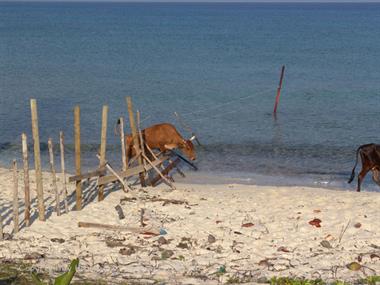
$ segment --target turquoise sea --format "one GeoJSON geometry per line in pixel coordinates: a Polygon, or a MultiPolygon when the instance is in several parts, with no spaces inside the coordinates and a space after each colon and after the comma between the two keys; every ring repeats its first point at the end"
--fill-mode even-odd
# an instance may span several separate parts
{"type": "MultiPolygon", "coordinates": [[[[199,172],[187,171],[189,181],[214,181],[285,185],[299,185],[354,188],[346,183],[355,160],[355,150],[361,144],[380,141],[380,4],[342,4],[216,3],[212,4],[186,3],[62,3],[0,2],[0,165],[7,168],[13,158],[20,158],[20,133],[31,134],[29,98],[38,99],[41,138],[44,164],[48,163],[46,143],[49,136],[57,142],[60,129],[65,132],[68,148],[68,163],[71,170],[73,166],[73,107],[78,104],[81,108],[83,153],[84,169],[90,169],[97,165],[96,151],[100,140],[100,120],[102,104],[109,104],[108,160],[117,166],[121,162],[119,140],[112,131],[118,117],[126,114],[125,96],[132,96],[136,109],[141,110],[144,126],[166,121],[176,124],[184,136],[190,136],[178,123],[173,115],[176,110],[197,133],[203,147],[197,147],[199,172]],[[277,120],[271,115],[282,64],[287,66],[277,120]]],[[[368,177],[363,187],[367,190],[377,190],[368,177]]]]}

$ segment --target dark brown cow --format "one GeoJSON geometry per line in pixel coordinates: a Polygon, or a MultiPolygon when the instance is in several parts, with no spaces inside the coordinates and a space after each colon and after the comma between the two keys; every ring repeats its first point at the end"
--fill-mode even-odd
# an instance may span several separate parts
{"type": "MultiPolygon", "coordinates": [[[[169,149],[177,148],[181,150],[190,160],[195,160],[196,156],[194,146],[191,140],[185,140],[179,133],[174,126],[168,123],[160,123],[147,128],[141,131],[144,142],[148,145],[150,149],[157,149],[163,152],[169,149]]],[[[128,151],[127,155],[127,159],[133,157],[135,153],[133,146],[133,142],[132,135],[126,135],[125,143],[128,151]]]]}
{"type": "Polygon", "coordinates": [[[360,154],[361,159],[362,163],[362,168],[358,176],[358,180],[357,191],[360,192],[361,184],[364,178],[368,171],[372,171],[372,177],[374,182],[380,186],[380,144],[365,144],[367,145],[362,145],[357,149],[356,154],[356,161],[350,178],[348,184],[352,182],[355,176],[355,169],[358,163],[358,155],[360,154]]]}

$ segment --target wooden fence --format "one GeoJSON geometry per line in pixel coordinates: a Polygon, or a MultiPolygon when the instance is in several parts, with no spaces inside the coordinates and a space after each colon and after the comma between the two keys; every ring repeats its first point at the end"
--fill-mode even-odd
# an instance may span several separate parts
{"type": "MultiPolygon", "coordinates": [[[[106,155],[107,144],[108,106],[103,106],[102,112],[101,133],[99,151],[96,155],[100,162],[93,170],[83,173],[81,167],[81,134],[80,117],[81,113],[79,105],[74,107],[74,137],[75,175],[67,177],[65,165],[65,137],[63,132],[59,131],[60,168],[61,183],[57,184],[57,174],[54,156],[54,143],[52,138],[48,139],[49,162],[52,185],[55,195],[55,211],[58,216],[69,211],[69,206],[67,188],[67,181],[75,184],[75,208],[78,212],[83,206],[82,180],[97,179],[98,202],[105,198],[105,184],[119,182],[125,192],[134,191],[129,183],[131,177],[138,176],[142,187],[148,186],[155,186],[159,181],[163,181],[173,189],[175,189],[174,184],[166,177],[172,168],[176,168],[179,161],[178,157],[171,159],[166,153],[155,153],[144,143],[140,125],[140,115],[138,111],[136,120],[131,98],[127,96],[126,101],[134,151],[136,155],[128,160],[125,141],[124,122],[123,116],[119,118],[120,137],[122,164],[122,170],[115,170],[107,160],[106,155]]],[[[38,217],[40,221],[45,221],[46,217],[40,149],[40,143],[37,101],[34,99],[30,99],[35,178],[36,185],[38,217]]],[[[28,139],[26,133],[21,133],[23,172],[23,186],[25,195],[24,208],[24,219],[26,228],[31,225],[30,177],[28,139]]],[[[19,202],[18,193],[19,189],[18,168],[16,160],[12,162],[13,176],[13,216],[14,234],[20,230],[19,212],[19,202]]],[[[3,239],[3,218],[0,214],[0,239],[3,239]]]]}

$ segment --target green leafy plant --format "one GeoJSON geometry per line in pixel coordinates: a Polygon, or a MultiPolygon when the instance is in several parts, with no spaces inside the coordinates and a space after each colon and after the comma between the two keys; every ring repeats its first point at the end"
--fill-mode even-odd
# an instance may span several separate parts
{"type": "Polygon", "coordinates": [[[362,284],[375,285],[376,285],[377,282],[380,282],[380,276],[370,276],[366,277],[366,278],[362,280],[362,284]]]}
{"type": "MultiPolygon", "coordinates": [[[[73,278],[79,263],[79,259],[78,258],[71,261],[69,268],[69,271],[55,278],[54,285],[69,285],[71,282],[73,278]]],[[[47,285],[47,284],[42,282],[39,278],[36,273],[33,272],[32,275],[33,283],[34,281],[35,285],[47,285]]]]}

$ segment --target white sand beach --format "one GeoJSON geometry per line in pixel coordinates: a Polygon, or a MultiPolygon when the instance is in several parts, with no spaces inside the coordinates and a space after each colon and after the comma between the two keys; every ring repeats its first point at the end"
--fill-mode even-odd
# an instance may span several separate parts
{"type": "MultiPolygon", "coordinates": [[[[0,261],[4,262],[12,260],[30,263],[39,271],[44,270],[54,275],[65,270],[70,260],[79,257],[80,263],[76,278],[106,279],[110,284],[134,280],[146,284],[161,280],[171,284],[217,284],[229,282],[259,282],[267,278],[284,276],[313,279],[320,278],[326,281],[339,280],[353,281],[372,275],[380,275],[380,193],[336,191],[318,188],[257,186],[251,185],[202,185],[176,184],[177,190],[172,190],[164,184],[154,188],[135,187],[134,193],[125,193],[117,187],[106,190],[105,201],[97,202],[96,180],[83,188],[85,205],[81,211],[71,211],[58,217],[54,211],[54,196],[49,172],[44,174],[44,190],[48,214],[46,222],[38,221],[36,210],[35,179],[32,172],[31,177],[33,221],[30,227],[24,227],[9,240],[0,241],[0,261]],[[86,228],[78,228],[78,222],[87,222],[140,227],[141,208],[145,209],[144,218],[145,228],[161,230],[162,235],[155,236],[122,231],[86,228]],[[349,270],[345,265],[357,261],[362,267],[357,271],[349,270]],[[120,204],[126,217],[120,220],[115,209],[120,204]],[[320,227],[308,223],[314,219],[321,219],[320,227]]],[[[1,214],[4,220],[6,234],[10,234],[13,228],[12,215],[12,172],[6,169],[0,169],[0,194],[1,214]]],[[[75,208],[74,184],[69,184],[70,208],[75,208]]],[[[19,199],[23,204],[22,177],[20,172],[19,199]]],[[[24,214],[20,211],[20,223],[24,214]]],[[[60,179],[57,186],[62,187],[60,179]]]]}

